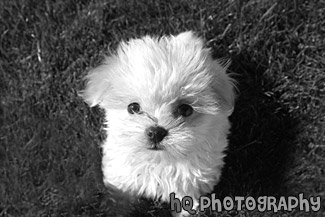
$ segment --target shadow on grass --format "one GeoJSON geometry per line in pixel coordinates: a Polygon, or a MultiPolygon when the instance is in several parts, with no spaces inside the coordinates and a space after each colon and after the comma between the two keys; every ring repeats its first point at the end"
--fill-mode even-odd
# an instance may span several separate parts
{"type": "Polygon", "coordinates": [[[230,119],[232,123],[232,131],[229,140],[229,147],[225,161],[226,162],[220,182],[216,187],[215,191],[220,198],[227,196],[257,196],[261,195],[268,196],[274,196],[285,195],[285,177],[287,165],[291,162],[291,151],[293,147],[297,122],[291,118],[285,108],[280,104],[278,99],[271,90],[274,78],[270,78],[264,74],[266,69],[247,60],[244,54],[233,58],[231,70],[238,75],[237,82],[238,80],[239,95],[236,102],[236,107],[234,112],[230,119]]]}

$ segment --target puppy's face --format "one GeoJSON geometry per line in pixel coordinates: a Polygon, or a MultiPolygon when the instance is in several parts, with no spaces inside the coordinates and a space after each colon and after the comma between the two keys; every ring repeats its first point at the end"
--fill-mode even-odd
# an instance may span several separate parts
{"type": "Polygon", "coordinates": [[[229,127],[227,116],[232,112],[234,99],[233,86],[231,80],[225,73],[225,68],[211,58],[209,49],[204,48],[202,40],[189,31],[173,37],[152,38],[148,37],[132,40],[127,43],[121,43],[115,55],[109,56],[103,64],[91,71],[87,77],[88,81],[86,89],[83,94],[84,99],[92,106],[97,105],[105,109],[108,128],[109,149],[131,161],[132,157],[141,156],[141,160],[149,163],[183,161],[181,160],[209,161],[209,154],[217,152],[221,154],[226,144],[222,141],[218,147],[218,141],[225,140],[229,127]]]}

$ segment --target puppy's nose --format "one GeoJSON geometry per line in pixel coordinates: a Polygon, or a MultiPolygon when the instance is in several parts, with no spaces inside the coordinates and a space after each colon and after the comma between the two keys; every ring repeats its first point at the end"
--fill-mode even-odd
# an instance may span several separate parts
{"type": "Polygon", "coordinates": [[[168,131],[166,129],[160,126],[152,126],[146,129],[146,134],[149,140],[155,144],[157,144],[163,140],[166,135],[167,137],[168,131]]]}

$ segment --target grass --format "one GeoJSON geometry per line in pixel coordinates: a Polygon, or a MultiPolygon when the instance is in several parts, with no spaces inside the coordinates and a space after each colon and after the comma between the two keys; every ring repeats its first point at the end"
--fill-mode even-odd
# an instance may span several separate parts
{"type": "MultiPolygon", "coordinates": [[[[231,118],[233,126],[227,158],[222,178],[215,191],[219,197],[240,195],[251,196],[267,195],[280,196],[296,195],[302,192],[307,196],[321,196],[322,208],[318,213],[292,212],[282,212],[275,214],[281,216],[325,216],[325,103],[325,22],[323,18],[325,11],[325,2],[316,0],[306,1],[301,0],[287,1],[272,0],[228,1],[199,0],[179,1],[102,1],[73,0],[69,1],[3,0],[0,4],[0,162],[0,216],[114,216],[121,211],[113,202],[103,185],[101,176],[99,143],[104,139],[101,112],[98,108],[89,109],[76,93],[83,88],[83,79],[89,68],[96,65],[109,48],[114,49],[120,40],[150,34],[176,34],[185,30],[194,30],[204,37],[216,58],[224,57],[232,59],[230,70],[236,74],[239,90],[235,111],[231,118]]],[[[170,216],[166,205],[151,201],[141,200],[133,209],[131,216],[170,216]]],[[[274,216],[272,212],[260,213],[256,211],[243,210],[238,212],[211,213],[206,216],[274,216]]]]}

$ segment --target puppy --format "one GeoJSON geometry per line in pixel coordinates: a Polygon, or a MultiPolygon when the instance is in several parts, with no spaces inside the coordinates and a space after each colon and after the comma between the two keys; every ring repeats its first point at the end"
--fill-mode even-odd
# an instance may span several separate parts
{"type": "MultiPolygon", "coordinates": [[[[226,65],[212,59],[210,50],[204,46],[203,40],[191,32],[185,32],[175,36],[165,36],[158,38],[146,36],[140,39],[133,39],[127,42],[121,42],[115,54],[107,57],[103,64],[90,71],[86,78],[87,82],[86,87],[82,94],[85,101],[91,106],[99,105],[105,111],[107,123],[107,137],[102,146],[103,155],[102,164],[104,183],[108,186],[112,186],[134,197],[143,196],[169,202],[171,193],[175,193],[175,197],[181,199],[185,196],[191,196],[194,201],[194,210],[197,206],[200,195],[211,192],[219,179],[223,165],[224,151],[227,146],[227,137],[230,126],[228,119],[234,108],[234,88],[233,81],[226,73],[226,65]]],[[[177,216],[189,214],[184,210],[177,216]]]]}

